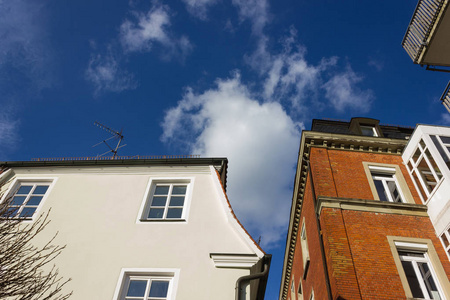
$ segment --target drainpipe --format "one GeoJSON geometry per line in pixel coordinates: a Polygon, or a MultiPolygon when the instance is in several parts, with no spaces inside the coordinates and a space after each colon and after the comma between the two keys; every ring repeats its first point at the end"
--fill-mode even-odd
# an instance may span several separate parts
{"type": "Polygon", "coordinates": [[[239,278],[236,282],[235,293],[235,300],[243,300],[241,296],[241,292],[242,286],[245,283],[249,282],[250,280],[259,279],[264,277],[268,275],[269,269],[270,260],[267,260],[265,255],[264,260],[264,269],[262,272],[243,276],[239,278]]]}
{"type": "Polygon", "coordinates": [[[332,300],[332,295],[329,276],[327,268],[327,264],[326,259],[324,247],[323,237],[321,232],[321,228],[319,219],[319,215],[317,211],[317,200],[315,190],[314,183],[312,175],[312,171],[310,167],[309,161],[304,158],[301,158],[306,162],[307,166],[310,180],[311,184],[311,190],[313,195],[314,209],[316,217],[316,221],[320,243],[320,247],[323,264],[324,271],[328,297],[329,300],[332,300]]]}

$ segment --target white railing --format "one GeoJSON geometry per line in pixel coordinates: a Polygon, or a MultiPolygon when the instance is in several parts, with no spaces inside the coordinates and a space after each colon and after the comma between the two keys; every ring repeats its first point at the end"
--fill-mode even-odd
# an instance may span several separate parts
{"type": "Polygon", "coordinates": [[[43,158],[32,158],[31,161],[80,161],[103,160],[129,160],[131,159],[144,160],[153,159],[151,160],[164,159],[173,159],[196,158],[200,158],[200,155],[135,155],[133,156],[104,156],[82,157],[65,157],[43,158]]]}
{"type": "Polygon", "coordinates": [[[424,47],[426,46],[428,38],[440,12],[445,0],[419,0],[419,1],[402,42],[403,47],[415,63],[417,64],[424,47]]]}
{"type": "Polygon", "coordinates": [[[441,100],[442,104],[445,106],[449,113],[450,113],[450,80],[446,88],[443,93],[440,100],[441,100]]]}

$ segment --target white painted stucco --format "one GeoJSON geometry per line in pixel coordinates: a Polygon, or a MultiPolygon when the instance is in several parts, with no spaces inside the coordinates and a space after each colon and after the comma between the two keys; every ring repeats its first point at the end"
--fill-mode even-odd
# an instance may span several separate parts
{"type": "Polygon", "coordinates": [[[54,178],[54,184],[41,205],[40,212],[45,213],[51,208],[50,218],[51,222],[35,242],[39,244],[48,241],[54,233],[59,232],[54,244],[67,246],[61,255],[54,261],[63,277],[73,279],[67,286],[67,291],[74,290],[71,299],[113,299],[123,269],[177,269],[176,300],[207,299],[229,300],[234,298],[236,280],[241,276],[249,274],[249,267],[217,267],[209,254],[214,253],[254,255],[260,258],[264,255],[233,217],[214,168],[210,166],[109,166],[103,167],[59,167],[13,168],[9,176],[14,179],[29,178],[54,178]],[[189,211],[185,222],[140,222],[140,213],[151,178],[185,178],[191,181],[191,195],[189,211]]]}

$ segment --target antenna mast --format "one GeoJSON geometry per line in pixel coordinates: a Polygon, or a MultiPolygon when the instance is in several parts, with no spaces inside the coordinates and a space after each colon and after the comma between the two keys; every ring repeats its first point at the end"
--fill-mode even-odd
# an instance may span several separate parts
{"type": "Polygon", "coordinates": [[[115,158],[117,155],[118,149],[123,147],[127,145],[120,145],[124,137],[122,134],[123,129],[120,132],[100,123],[101,122],[95,121],[94,124],[95,125],[108,132],[112,135],[111,137],[93,146],[94,147],[104,143],[110,150],[100,155],[101,156],[111,152],[114,155],[111,157],[115,158]],[[118,139],[117,145],[113,149],[107,142],[107,141],[113,139],[113,138],[118,139]]]}

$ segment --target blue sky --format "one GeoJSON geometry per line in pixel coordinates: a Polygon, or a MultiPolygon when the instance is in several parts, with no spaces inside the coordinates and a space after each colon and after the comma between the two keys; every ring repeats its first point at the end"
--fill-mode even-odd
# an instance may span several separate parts
{"type": "Polygon", "coordinates": [[[312,118],[331,118],[348,120],[352,117],[365,116],[380,119],[382,123],[413,126],[417,123],[450,124],[450,117],[438,100],[449,79],[449,74],[428,71],[414,64],[400,45],[417,1],[294,1],[244,0],[114,1],[0,0],[0,154],[3,160],[27,160],[37,157],[94,156],[107,150],[103,147],[91,147],[109,135],[93,125],[96,120],[124,132],[126,146],[119,151],[121,155],[199,154],[203,156],[225,156],[229,158],[228,194],[237,215],[255,238],[261,236],[264,248],[274,256],[266,299],[277,299],[295,168],[301,130],[310,128],[312,118]]]}

